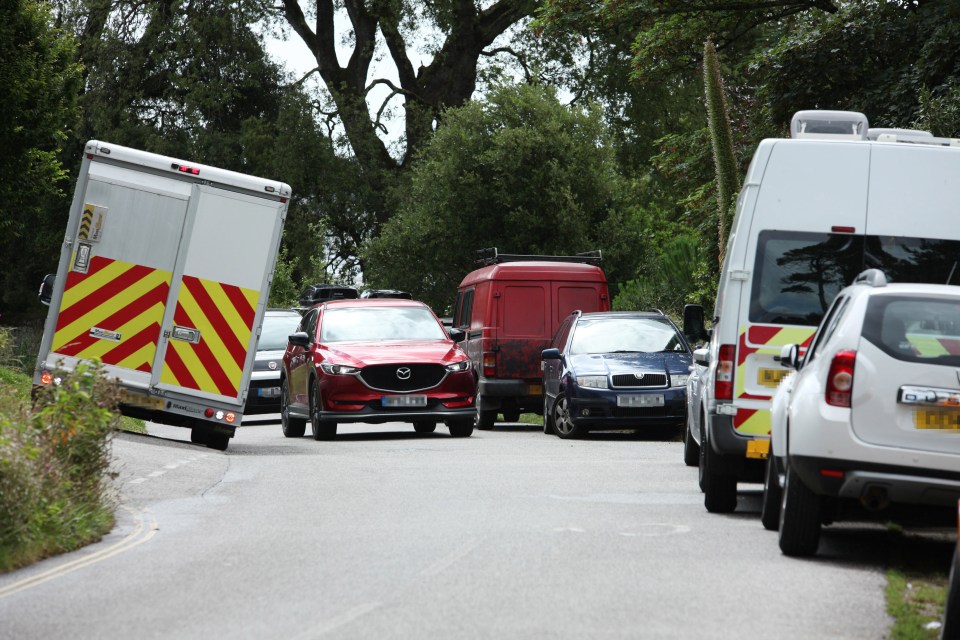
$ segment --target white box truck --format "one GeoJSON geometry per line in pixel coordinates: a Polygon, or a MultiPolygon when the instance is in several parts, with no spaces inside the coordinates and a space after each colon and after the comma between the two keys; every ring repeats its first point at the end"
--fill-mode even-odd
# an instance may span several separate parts
{"type": "MultiPolygon", "coordinates": [[[[770,401],[780,381],[790,370],[779,363],[781,346],[798,343],[804,350],[834,296],[868,268],[880,268],[892,282],[960,284],[960,227],[955,223],[960,209],[960,140],[934,137],[928,132],[869,128],[867,117],[857,112],[803,111],[794,115],[790,138],[763,140],[757,147],[741,190],[721,272],[709,348],[697,350],[693,356],[700,368],[699,399],[688,415],[689,434],[699,447],[700,484],[705,494],[705,505],[710,512],[730,512],[737,507],[737,482],[763,482],[770,448],[770,401]]],[[[784,453],[774,451],[773,465],[784,453]]]]}
{"type": "Polygon", "coordinates": [[[81,361],[100,360],[109,376],[117,379],[121,389],[121,410],[125,415],[190,428],[192,441],[224,451],[240,422],[291,191],[287,184],[98,141],[86,143],[33,380],[35,386],[54,384],[57,370],[70,371],[81,361]]]}

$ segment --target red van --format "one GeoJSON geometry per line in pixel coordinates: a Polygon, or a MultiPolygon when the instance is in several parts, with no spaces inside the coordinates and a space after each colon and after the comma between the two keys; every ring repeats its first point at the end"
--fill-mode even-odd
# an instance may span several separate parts
{"type": "Polygon", "coordinates": [[[606,277],[598,265],[601,259],[600,251],[572,256],[544,256],[499,254],[495,248],[480,251],[482,267],[468,274],[459,285],[452,324],[467,334],[461,345],[475,364],[479,380],[476,402],[477,414],[475,426],[479,429],[491,429],[499,412],[508,423],[518,420],[521,412],[541,413],[543,409],[541,351],[546,348],[562,321],[574,310],[586,312],[611,310],[606,277]]]}

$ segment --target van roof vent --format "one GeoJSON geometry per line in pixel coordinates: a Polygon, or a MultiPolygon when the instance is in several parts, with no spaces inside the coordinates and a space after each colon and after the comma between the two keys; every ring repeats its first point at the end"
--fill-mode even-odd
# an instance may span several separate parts
{"type": "Polygon", "coordinates": [[[928,139],[933,138],[933,134],[929,131],[913,129],[893,128],[874,128],[872,127],[868,129],[867,138],[874,141],[878,140],[882,136],[887,136],[892,135],[896,137],[911,138],[924,138],[928,139]]]}
{"type": "Polygon", "coordinates": [[[881,133],[876,138],[876,142],[889,142],[951,147],[960,147],[960,139],[956,138],[947,138],[935,137],[931,135],[918,135],[918,132],[900,130],[902,131],[898,133],[881,133]]]}
{"type": "Polygon", "coordinates": [[[854,284],[865,284],[874,287],[882,287],[887,285],[887,280],[883,271],[879,269],[873,268],[862,272],[854,279],[854,284]]]}
{"type": "Polygon", "coordinates": [[[866,140],[869,127],[868,118],[860,112],[816,110],[808,110],[795,113],[791,121],[791,137],[809,139],[833,139],[866,140]]]}
{"type": "Polygon", "coordinates": [[[595,265],[599,265],[603,259],[601,249],[568,256],[546,255],[504,254],[498,252],[497,247],[493,247],[478,250],[477,263],[486,266],[508,262],[529,261],[542,261],[565,262],[583,263],[595,265]]]}

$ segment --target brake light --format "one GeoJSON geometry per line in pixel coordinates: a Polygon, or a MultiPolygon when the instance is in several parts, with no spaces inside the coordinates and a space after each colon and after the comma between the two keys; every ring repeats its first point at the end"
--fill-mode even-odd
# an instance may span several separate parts
{"type": "Polygon", "coordinates": [[[483,375],[486,377],[495,377],[497,373],[496,352],[484,352],[482,360],[483,364],[483,375]]]}
{"type": "Polygon", "coordinates": [[[735,369],[735,345],[729,344],[719,345],[717,367],[715,377],[714,398],[720,400],[733,400],[734,375],[735,369]]]}
{"type": "Polygon", "coordinates": [[[183,173],[187,173],[193,175],[199,175],[200,171],[198,168],[172,163],[171,168],[178,171],[183,173]]]}
{"type": "Polygon", "coordinates": [[[854,377],[854,367],[856,356],[856,350],[843,350],[836,354],[831,362],[826,384],[825,399],[828,405],[843,407],[851,407],[851,402],[853,381],[854,377]]]}

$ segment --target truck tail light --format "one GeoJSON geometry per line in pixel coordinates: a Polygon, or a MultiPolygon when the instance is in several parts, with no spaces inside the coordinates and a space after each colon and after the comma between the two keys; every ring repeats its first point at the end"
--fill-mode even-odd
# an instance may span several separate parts
{"type": "Polygon", "coordinates": [[[854,366],[857,352],[853,350],[843,350],[836,354],[831,362],[826,384],[825,399],[828,405],[843,407],[851,407],[852,388],[854,377],[854,366]]]}
{"type": "Polygon", "coordinates": [[[720,400],[733,400],[733,394],[735,367],[735,345],[729,344],[719,345],[717,367],[715,377],[714,398],[720,400]]]}
{"type": "Polygon", "coordinates": [[[486,377],[495,377],[497,373],[497,360],[495,352],[484,352],[482,360],[483,366],[483,375],[486,377]]]}

